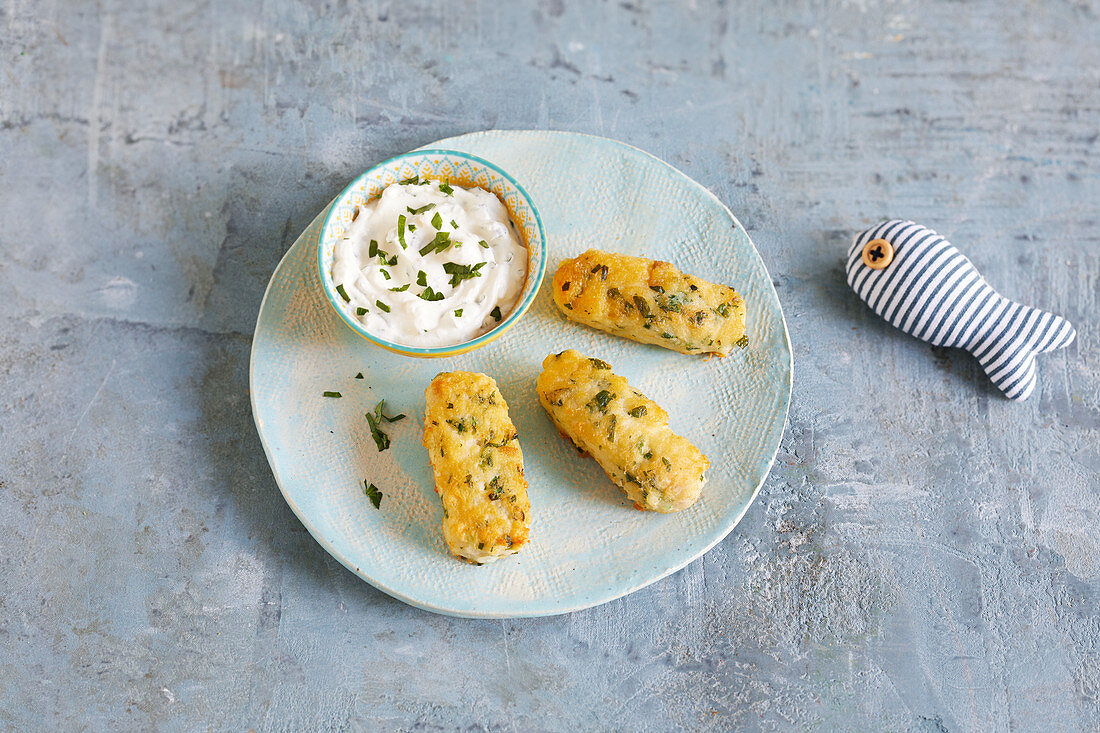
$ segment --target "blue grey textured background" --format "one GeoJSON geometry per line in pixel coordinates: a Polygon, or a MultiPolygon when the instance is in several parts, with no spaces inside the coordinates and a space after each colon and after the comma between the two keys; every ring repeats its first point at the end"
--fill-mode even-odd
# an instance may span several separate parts
{"type": "Polygon", "coordinates": [[[623,729],[1081,730],[1100,727],[1100,410],[1098,186],[1100,118],[1100,9],[1092,2],[745,1],[627,2],[161,2],[7,0],[0,16],[0,516],[0,728],[511,730],[623,729]],[[310,538],[278,494],[250,420],[247,380],[250,334],[266,281],[289,243],[345,182],[378,160],[449,135],[486,128],[559,128],[617,137],[666,159],[714,191],[748,227],[780,290],[794,343],[796,375],[790,422],[775,469],[742,524],[700,562],[628,598],[569,616],[519,621],[466,621],[427,614],[388,598],[345,571],[310,538]],[[1070,317],[1080,334],[1073,348],[1041,358],[1039,391],[1022,405],[1002,399],[966,354],[927,347],[880,322],[845,287],[840,264],[851,233],[884,216],[911,217],[948,235],[1004,294],[1070,317]]]}

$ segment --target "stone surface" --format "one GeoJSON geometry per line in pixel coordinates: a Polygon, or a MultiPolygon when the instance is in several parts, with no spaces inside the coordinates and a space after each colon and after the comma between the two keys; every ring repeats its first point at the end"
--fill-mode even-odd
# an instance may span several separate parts
{"type": "Polygon", "coordinates": [[[1100,726],[1100,369],[1097,128],[1100,121],[1100,11],[1093,2],[722,2],[307,3],[11,2],[0,9],[0,218],[0,715],[0,727],[18,729],[114,728],[531,730],[622,729],[1090,730],[1100,726]],[[790,426],[771,476],[741,525],[703,559],[633,596],[569,616],[508,622],[449,619],[406,607],[357,580],[314,543],[278,495],[251,422],[247,386],[250,335],[265,283],[288,244],[351,177],[381,159],[445,136],[486,128],[563,129],[617,137],[666,159],[714,191],[747,226],[780,289],[796,354],[790,426]],[[1070,317],[1080,334],[1072,348],[1041,358],[1039,390],[1022,405],[1003,400],[965,353],[934,349],[885,325],[846,288],[840,264],[851,233],[884,216],[904,216],[936,228],[969,255],[1002,294],[1070,317]]]}

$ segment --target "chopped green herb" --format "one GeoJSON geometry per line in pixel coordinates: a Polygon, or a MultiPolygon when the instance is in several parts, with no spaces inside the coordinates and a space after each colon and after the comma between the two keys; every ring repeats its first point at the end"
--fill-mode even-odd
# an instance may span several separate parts
{"type": "Polygon", "coordinates": [[[380,269],[381,274],[383,275],[386,280],[388,280],[392,279],[390,274],[384,269],[380,269]]]}
{"type": "Polygon", "coordinates": [[[665,339],[673,339],[675,338],[671,333],[665,332],[661,332],[661,337],[665,339]]]}
{"type": "Polygon", "coordinates": [[[647,410],[646,406],[642,405],[634,408],[629,411],[629,413],[632,417],[639,418],[647,414],[647,410]]]}
{"type": "Polygon", "coordinates": [[[454,312],[454,316],[457,318],[462,316],[463,310],[464,309],[456,309],[454,312]]]}
{"type": "Polygon", "coordinates": [[[337,391],[324,391],[322,396],[329,398],[341,398],[342,394],[337,391]]]}
{"type": "Polygon", "coordinates": [[[445,296],[441,293],[436,292],[428,285],[425,290],[418,295],[418,297],[430,302],[442,300],[445,296]]]}
{"type": "Polygon", "coordinates": [[[617,424],[617,415],[612,415],[609,423],[608,430],[608,439],[612,441],[615,439],[615,432],[617,424]]]}
{"type": "Polygon", "coordinates": [[[416,230],[416,226],[414,224],[410,223],[409,223],[407,228],[409,232],[413,232],[416,230]]]}
{"type": "Polygon", "coordinates": [[[391,417],[384,414],[385,400],[381,400],[376,406],[375,411],[376,416],[380,419],[390,423],[396,422],[406,417],[406,414],[400,414],[391,417]]]}
{"type": "Polygon", "coordinates": [[[398,183],[405,185],[416,185],[420,183],[418,174],[411,177],[401,181],[398,183]]]}
{"type": "Polygon", "coordinates": [[[462,265],[452,262],[448,262],[443,265],[444,271],[451,276],[450,284],[453,288],[464,280],[480,276],[479,270],[487,263],[482,262],[471,265],[462,265]]]}
{"type": "Polygon", "coordinates": [[[450,237],[448,232],[439,231],[433,240],[419,250],[419,255],[424,256],[433,251],[440,252],[444,251],[451,246],[450,237]]]}
{"type": "Polygon", "coordinates": [[[385,416],[384,411],[385,401],[381,400],[376,406],[373,413],[367,413],[366,418],[370,427],[371,433],[379,452],[386,450],[390,447],[390,441],[389,437],[385,432],[381,430],[380,426],[383,421],[392,423],[404,418],[404,413],[393,417],[385,416]]]}
{"type": "Polygon", "coordinates": [[[350,298],[346,292],[344,288],[343,284],[339,284],[336,288],[337,291],[346,302],[350,302],[350,298]]]}
{"type": "Polygon", "coordinates": [[[356,307],[356,315],[359,316],[365,315],[368,311],[365,307],[356,307]]]}
{"type": "Polygon", "coordinates": [[[453,195],[453,188],[449,184],[445,182],[441,182],[439,185],[439,190],[443,193],[447,195],[453,195]]]}
{"type": "Polygon", "coordinates": [[[418,208],[407,207],[408,213],[415,215],[419,214],[430,209],[436,205],[433,203],[430,203],[418,208]]]}
{"type": "Polygon", "coordinates": [[[681,312],[682,310],[681,300],[682,296],[674,293],[665,296],[664,300],[658,299],[658,303],[662,310],[669,312],[681,312]]]}
{"type": "Polygon", "coordinates": [[[730,303],[723,303],[716,308],[716,310],[721,316],[725,317],[729,317],[730,313],[730,303]]]}
{"type": "Polygon", "coordinates": [[[403,249],[407,247],[407,245],[404,238],[406,225],[406,218],[403,214],[398,216],[398,240],[403,249]]]}
{"type": "Polygon", "coordinates": [[[612,367],[606,362],[596,358],[590,358],[589,360],[595,369],[604,370],[608,370],[612,367]]]}
{"type": "Polygon", "coordinates": [[[513,433],[511,436],[503,440],[499,443],[487,442],[485,447],[502,448],[510,442],[518,438],[518,434],[513,433]]]}
{"type": "Polygon", "coordinates": [[[627,472],[625,475],[626,481],[636,484],[640,486],[641,484],[636,477],[634,477],[631,473],[627,472]]]}
{"type": "Polygon", "coordinates": [[[650,289],[657,293],[661,293],[662,294],[665,292],[663,287],[658,285],[652,285],[651,284],[650,289]]]}
{"type": "Polygon", "coordinates": [[[607,390],[600,390],[592,400],[588,402],[586,406],[591,410],[599,409],[602,412],[606,412],[609,402],[616,397],[607,390]]]}
{"type": "Polygon", "coordinates": [[[495,306],[490,314],[495,320],[499,322],[502,318],[501,312],[499,306],[495,306]]]}
{"type": "Polygon", "coordinates": [[[360,380],[364,378],[362,372],[360,372],[356,374],[355,379],[360,379],[360,380]]]}
{"type": "Polygon", "coordinates": [[[749,340],[747,335],[744,335],[735,342],[738,347],[743,348],[747,348],[749,344],[749,340]]]}
{"type": "Polygon", "coordinates": [[[387,313],[391,312],[390,306],[379,300],[376,300],[376,304],[379,309],[387,313]]]}
{"type": "Polygon", "coordinates": [[[590,270],[590,273],[593,274],[599,273],[601,277],[601,280],[606,281],[607,277],[609,271],[607,265],[597,265],[590,270]]]}
{"type": "Polygon", "coordinates": [[[411,284],[407,283],[399,287],[390,288],[390,292],[403,292],[409,288],[411,284]]]}
{"type": "Polygon", "coordinates": [[[486,249],[490,248],[489,244],[484,240],[479,240],[479,244],[482,248],[486,248],[486,249]]]}
{"type": "Polygon", "coordinates": [[[666,469],[667,470],[671,470],[672,466],[671,462],[665,457],[662,457],[661,460],[666,469]]]}
{"type": "Polygon", "coordinates": [[[442,219],[440,213],[437,211],[433,216],[431,220],[431,225],[437,229],[437,230],[441,228],[442,224],[442,219]]]}
{"type": "Polygon", "coordinates": [[[369,499],[375,508],[379,510],[383,495],[375,485],[364,480],[364,493],[369,499]]]}
{"type": "Polygon", "coordinates": [[[457,230],[459,228],[458,225],[455,220],[451,219],[450,222],[452,228],[457,230]]]}
{"type": "Polygon", "coordinates": [[[651,451],[647,451],[647,452],[643,454],[643,458],[647,460],[653,459],[653,455],[651,451]]]}
{"type": "Polygon", "coordinates": [[[647,300],[641,296],[635,295],[633,299],[636,306],[643,317],[644,318],[651,318],[653,317],[647,300]]]}
{"type": "Polygon", "coordinates": [[[418,271],[416,284],[423,287],[427,285],[426,278],[426,273],[423,271],[418,271]]]}
{"type": "Polygon", "coordinates": [[[368,255],[369,258],[373,258],[378,254],[379,248],[377,241],[372,239],[370,241],[368,255]]]}
{"type": "Polygon", "coordinates": [[[634,307],[628,302],[627,302],[621,292],[616,288],[608,288],[606,295],[609,300],[618,300],[624,309],[629,310],[634,307]]]}
{"type": "Polygon", "coordinates": [[[492,501],[500,499],[502,497],[504,489],[501,483],[501,477],[498,475],[491,480],[487,486],[488,492],[488,499],[492,501]]]}

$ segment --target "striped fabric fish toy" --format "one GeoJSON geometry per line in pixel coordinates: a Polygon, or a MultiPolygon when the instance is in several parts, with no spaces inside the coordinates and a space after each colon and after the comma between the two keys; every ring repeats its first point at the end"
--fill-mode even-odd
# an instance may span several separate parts
{"type": "Polygon", "coordinates": [[[1017,303],[1000,295],[987,283],[967,257],[934,231],[910,221],[891,219],[858,234],[849,251],[846,269],[848,284],[870,308],[894,326],[933,345],[962,348],[972,353],[997,387],[1010,399],[1021,400],[1031,395],[1036,383],[1035,355],[1071,345],[1076,335],[1071,323],[1059,316],[1017,303]]]}

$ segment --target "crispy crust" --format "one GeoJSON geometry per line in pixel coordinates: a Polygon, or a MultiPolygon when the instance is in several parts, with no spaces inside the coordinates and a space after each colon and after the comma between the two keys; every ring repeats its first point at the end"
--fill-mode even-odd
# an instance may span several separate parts
{"type": "Polygon", "coordinates": [[[606,332],[641,342],[654,344],[687,354],[716,354],[726,357],[745,335],[745,304],[739,293],[731,287],[712,283],[681,272],[669,263],[601,251],[593,249],[561,263],[554,276],[552,290],[554,301],[569,319],[606,332]]]}
{"type": "Polygon", "coordinates": [[[528,541],[530,506],[517,432],[508,414],[507,405],[494,380],[486,375],[472,372],[453,372],[437,374],[426,390],[426,407],[423,445],[428,451],[435,477],[436,487],[444,508],[442,531],[449,548],[456,556],[481,564],[515,553],[528,541]]]}
{"type": "Polygon", "coordinates": [[[687,509],[697,500],[704,484],[709,461],[693,444],[670,430],[668,414],[658,405],[630,386],[625,378],[615,375],[604,361],[586,357],[572,349],[547,356],[537,383],[538,398],[560,432],[597,461],[614,483],[622,488],[638,509],[671,512],[687,509]]]}

